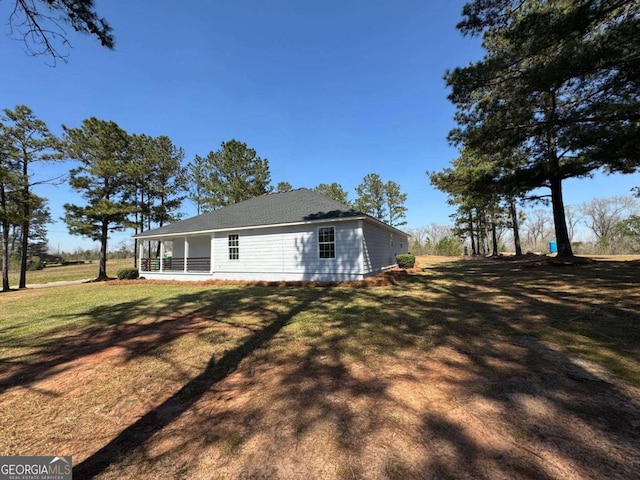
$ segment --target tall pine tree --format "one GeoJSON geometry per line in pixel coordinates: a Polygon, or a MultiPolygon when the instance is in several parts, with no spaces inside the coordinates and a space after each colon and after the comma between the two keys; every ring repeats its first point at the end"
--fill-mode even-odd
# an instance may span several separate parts
{"type": "Polygon", "coordinates": [[[379,174],[375,173],[365,175],[362,183],[356,187],[356,192],[358,196],[354,203],[354,208],[392,226],[399,226],[407,223],[401,219],[405,218],[407,209],[404,204],[407,198],[407,194],[401,192],[400,185],[393,181],[383,182],[379,174]]]}
{"type": "Polygon", "coordinates": [[[132,138],[113,121],[104,121],[93,117],[83,121],[80,128],[69,128],[63,125],[65,151],[68,158],[77,161],[80,165],[70,171],[70,184],[86,201],[86,205],[65,204],[65,221],[71,234],[85,236],[100,243],[100,252],[98,276],[96,280],[108,280],[106,268],[109,232],[120,231],[129,225],[128,218],[137,208],[128,195],[131,190],[131,182],[137,181],[133,163],[133,153],[132,138]]]}
{"type": "Polygon", "coordinates": [[[386,194],[385,185],[379,174],[375,173],[365,175],[363,179],[362,183],[355,188],[357,197],[354,203],[354,208],[359,211],[371,216],[383,222],[387,220],[388,212],[386,201],[386,194]]]}
{"type": "Polygon", "coordinates": [[[25,288],[28,259],[30,228],[34,207],[37,203],[32,190],[35,185],[52,182],[54,178],[36,178],[32,169],[33,164],[38,163],[58,160],[62,158],[58,151],[60,144],[58,140],[49,130],[45,122],[37,118],[29,107],[22,105],[17,105],[14,110],[4,109],[3,124],[3,134],[7,159],[5,165],[11,171],[14,182],[14,189],[11,195],[6,195],[4,201],[10,198],[13,204],[12,211],[18,216],[17,221],[20,226],[21,235],[20,244],[21,259],[20,265],[19,288],[25,288]]]}
{"type": "Polygon", "coordinates": [[[407,209],[404,205],[407,199],[407,194],[401,192],[400,185],[391,180],[386,183],[384,188],[388,214],[388,224],[392,226],[399,226],[404,225],[408,222],[402,219],[405,218],[407,209]]]}
{"type": "MultiPolygon", "coordinates": [[[[144,135],[132,135],[132,144],[134,152],[133,176],[130,186],[132,190],[130,194],[137,206],[133,223],[136,234],[156,226],[160,227],[180,218],[179,210],[186,195],[187,187],[186,169],[181,166],[184,155],[183,149],[174,145],[170,138],[166,136],[152,137],[144,135]]],[[[134,248],[137,257],[138,245],[136,240],[134,248]]]]}
{"type": "Polygon", "coordinates": [[[446,73],[446,80],[451,89],[450,98],[457,108],[456,119],[460,126],[449,137],[456,144],[483,154],[500,155],[504,152],[521,151],[520,162],[513,163],[509,155],[503,160],[509,163],[509,168],[503,168],[502,185],[509,185],[513,192],[523,194],[540,187],[548,187],[550,191],[559,256],[571,256],[572,252],[565,217],[562,190],[562,180],[587,176],[596,170],[631,172],[637,170],[640,160],[639,140],[640,136],[640,53],[639,17],[640,1],[560,0],[552,2],[540,0],[475,0],[465,5],[459,29],[466,34],[481,35],[486,54],[482,60],[446,73]]]}

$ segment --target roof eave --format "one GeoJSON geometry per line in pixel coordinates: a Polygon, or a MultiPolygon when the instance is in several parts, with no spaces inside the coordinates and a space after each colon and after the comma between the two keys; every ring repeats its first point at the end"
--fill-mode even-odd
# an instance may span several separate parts
{"type": "Polygon", "coordinates": [[[147,235],[144,231],[131,237],[135,239],[148,239],[171,238],[179,236],[194,236],[222,232],[272,228],[326,223],[330,223],[362,220],[373,221],[405,235],[405,233],[376,220],[366,215],[358,215],[350,217],[317,219],[304,221],[270,224],[251,225],[247,226],[218,228],[194,231],[186,232],[179,232],[156,234],[147,235]]]}

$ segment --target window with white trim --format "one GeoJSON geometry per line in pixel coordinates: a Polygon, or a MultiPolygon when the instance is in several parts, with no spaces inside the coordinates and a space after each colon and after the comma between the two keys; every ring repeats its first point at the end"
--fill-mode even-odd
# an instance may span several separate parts
{"type": "Polygon", "coordinates": [[[230,260],[239,260],[239,234],[232,234],[228,235],[228,239],[229,257],[230,260]]]}
{"type": "Polygon", "coordinates": [[[318,230],[318,243],[319,259],[331,259],[335,258],[335,227],[320,227],[318,230]]]}

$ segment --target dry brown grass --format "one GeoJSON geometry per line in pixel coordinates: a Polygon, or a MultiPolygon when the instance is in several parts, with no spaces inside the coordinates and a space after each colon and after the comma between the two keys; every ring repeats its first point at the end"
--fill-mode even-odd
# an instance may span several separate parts
{"type": "Polygon", "coordinates": [[[633,478],[640,469],[640,318],[640,268],[632,262],[613,261],[561,268],[543,264],[523,269],[531,260],[498,261],[421,257],[415,273],[388,272],[378,286],[272,285],[183,285],[119,282],[16,292],[0,297],[0,310],[12,313],[0,326],[0,454],[73,454],[74,478],[383,479],[467,478],[480,479],[534,478],[538,479],[633,478]]]}

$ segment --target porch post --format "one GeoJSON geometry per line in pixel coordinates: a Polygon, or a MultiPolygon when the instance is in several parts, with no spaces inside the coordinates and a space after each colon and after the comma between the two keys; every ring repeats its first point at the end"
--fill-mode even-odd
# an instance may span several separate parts
{"type": "Polygon", "coordinates": [[[210,273],[213,274],[214,272],[214,252],[215,234],[211,233],[210,244],[210,252],[209,256],[210,264],[210,273]]]}
{"type": "Polygon", "coordinates": [[[137,266],[139,271],[142,271],[142,263],[143,255],[144,245],[142,241],[138,241],[138,264],[137,266]]]}
{"type": "Polygon", "coordinates": [[[189,247],[189,243],[188,238],[186,235],[184,238],[184,263],[183,268],[184,272],[187,272],[188,268],[189,247]]]}
{"type": "Polygon", "coordinates": [[[163,266],[164,252],[164,242],[161,238],[160,241],[160,250],[159,267],[159,271],[162,272],[163,272],[164,264],[163,266]]]}
{"type": "Polygon", "coordinates": [[[358,265],[359,273],[361,276],[360,278],[365,279],[365,274],[370,272],[365,272],[365,254],[368,254],[365,250],[364,231],[364,225],[362,220],[358,220],[358,226],[357,230],[358,240],[358,265]]]}

